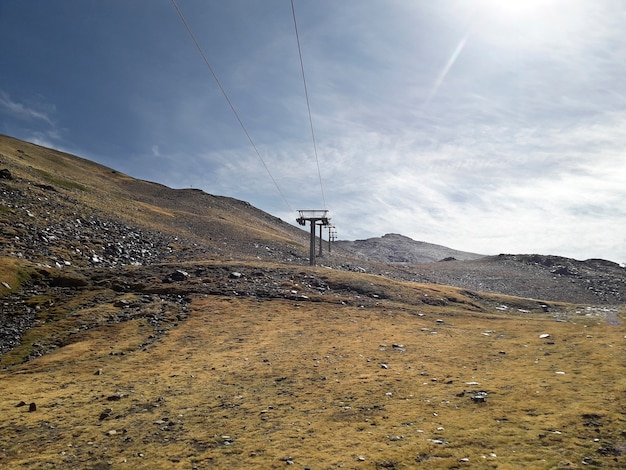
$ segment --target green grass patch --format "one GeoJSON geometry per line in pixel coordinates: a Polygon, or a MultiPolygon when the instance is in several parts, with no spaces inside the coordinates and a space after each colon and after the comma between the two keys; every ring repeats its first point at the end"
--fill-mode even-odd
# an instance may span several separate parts
{"type": "Polygon", "coordinates": [[[39,169],[35,170],[51,184],[71,190],[77,190],[85,192],[88,192],[88,189],[82,184],[71,181],[65,180],[53,175],[46,171],[39,169]]]}
{"type": "Polygon", "coordinates": [[[37,270],[26,262],[19,259],[8,257],[0,257],[0,297],[8,295],[22,288],[23,285],[32,280],[41,277],[37,270]]]}

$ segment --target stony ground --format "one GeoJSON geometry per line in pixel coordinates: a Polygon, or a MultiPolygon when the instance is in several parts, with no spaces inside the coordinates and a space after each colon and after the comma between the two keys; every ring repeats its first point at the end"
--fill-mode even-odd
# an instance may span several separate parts
{"type": "Polygon", "coordinates": [[[384,277],[323,268],[293,267],[264,262],[246,263],[212,261],[93,269],[37,279],[23,297],[10,297],[5,304],[34,313],[36,321],[25,333],[22,344],[2,356],[0,410],[4,418],[0,426],[0,466],[7,468],[221,468],[308,468],[314,469],[503,468],[622,468],[626,464],[624,350],[623,310],[613,307],[586,307],[475,293],[465,290],[390,280],[384,277]]]}

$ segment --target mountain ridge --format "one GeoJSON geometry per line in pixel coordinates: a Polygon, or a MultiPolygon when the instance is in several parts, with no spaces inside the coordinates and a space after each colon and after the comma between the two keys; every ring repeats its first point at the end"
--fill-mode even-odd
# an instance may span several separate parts
{"type": "Polygon", "coordinates": [[[467,252],[427,242],[414,240],[409,237],[395,233],[389,233],[379,237],[374,237],[362,240],[348,241],[338,240],[337,244],[346,250],[371,260],[386,263],[408,263],[408,264],[433,262],[451,258],[459,260],[472,260],[486,256],[480,254],[467,252]]]}

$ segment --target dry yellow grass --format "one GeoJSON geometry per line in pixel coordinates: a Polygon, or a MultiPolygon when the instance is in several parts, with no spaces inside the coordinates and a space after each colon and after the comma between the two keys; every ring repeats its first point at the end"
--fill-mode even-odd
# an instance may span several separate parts
{"type": "MultiPolygon", "coordinates": [[[[552,316],[514,311],[505,314],[489,306],[485,312],[466,310],[460,305],[419,305],[387,299],[366,307],[341,305],[335,297],[309,302],[196,296],[189,319],[147,348],[137,349],[153,331],[141,320],[100,327],[75,335],[71,344],[29,363],[0,371],[0,404],[1,422],[0,466],[10,468],[282,468],[292,463],[298,468],[324,469],[339,468],[580,468],[587,464],[620,469],[626,464],[626,425],[625,328],[607,325],[602,317],[569,311],[569,321],[557,322],[552,316]],[[37,403],[37,412],[28,412],[28,406],[16,407],[20,401],[37,403]],[[471,399],[478,391],[488,392],[484,404],[471,399]]],[[[372,277],[353,276],[354,281],[372,285],[372,277]]],[[[464,296],[456,290],[441,288],[449,295],[464,296]]],[[[375,287],[384,293],[388,279],[375,287]]]]}

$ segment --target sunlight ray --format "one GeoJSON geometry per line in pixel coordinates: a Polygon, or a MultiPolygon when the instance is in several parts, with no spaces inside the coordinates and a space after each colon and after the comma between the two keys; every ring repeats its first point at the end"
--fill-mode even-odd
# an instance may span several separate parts
{"type": "Polygon", "coordinates": [[[446,64],[439,74],[432,87],[427,97],[422,105],[422,109],[425,109],[429,104],[437,93],[439,89],[443,83],[446,77],[462,52],[468,40],[470,33],[468,32],[459,42],[454,50],[451,55],[446,64]]]}

